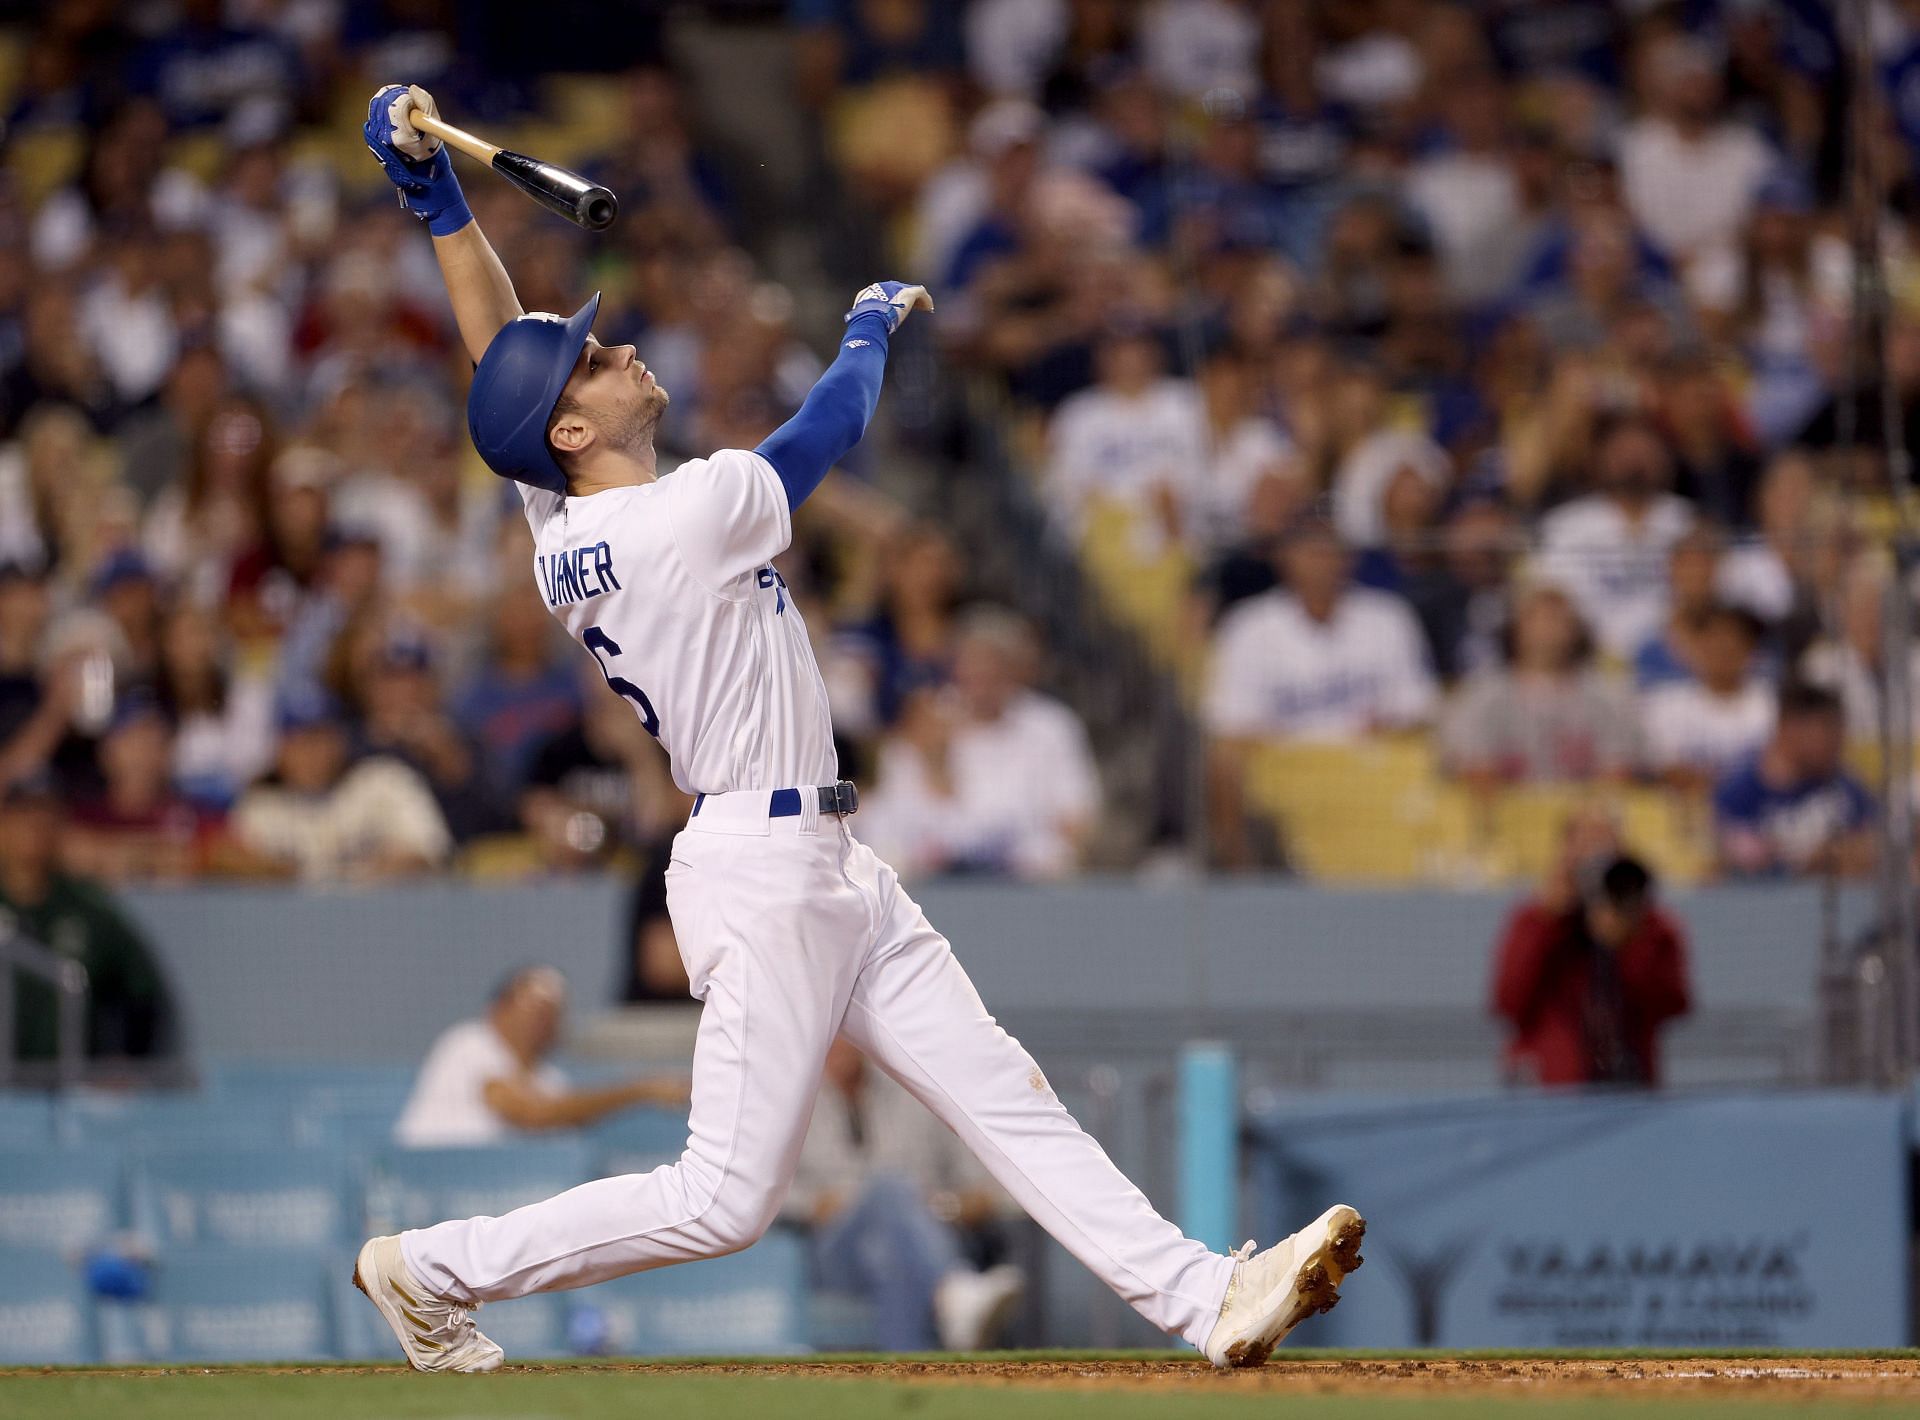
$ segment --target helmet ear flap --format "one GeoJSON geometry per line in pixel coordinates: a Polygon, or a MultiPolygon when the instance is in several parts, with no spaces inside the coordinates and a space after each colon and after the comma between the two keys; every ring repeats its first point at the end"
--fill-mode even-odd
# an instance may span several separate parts
{"type": "Polygon", "coordinates": [[[588,337],[601,297],[597,292],[579,311],[566,318],[546,313],[526,314],[507,324],[492,340],[475,372],[467,403],[469,433],[482,458],[497,475],[564,495],[568,483],[548,436],[553,414],[588,337]]]}

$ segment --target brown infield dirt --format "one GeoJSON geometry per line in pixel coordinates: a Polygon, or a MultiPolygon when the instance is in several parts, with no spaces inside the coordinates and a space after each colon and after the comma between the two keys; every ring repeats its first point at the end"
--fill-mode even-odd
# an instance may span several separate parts
{"type": "MultiPolygon", "coordinates": [[[[596,1363],[591,1371],[676,1375],[843,1378],[930,1384],[1000,1385],[1047,1389],[1156,1388],[1172,1391],[1245,1391],[1301,1395],[1490,1394],[1571,1398],[1589,1395],[1614,1397],[1643,1388],[1649,1399],[1664,1395],[1752,1395],[1775,1399],[1920,1399],[1920,1357],[1717,1356],[1700,1358],[1437,1357],[1432,1359],[1277,1359],[1258,1369],[1218,1372],[1190,1360],[850,1361],[673,1364],[596,1363]]],[[[250,1375],[370,1373],[399,1367],[289,1367],[247,1367],[250,1375]]],[[[535,1364],[509,1365],[503,1373],[580,1373],[581,1367],[535,1364]]],[[[171,1369],[133,1367],[111,1373],[131,1377],[168,1375],[171,1369]]]]}
{"type": "Polygon", "coordinates": [[[830,1376],[921,1383],[999,1384],[1037,1388],[1094,1389],[1113,1387],[1208,1391],[1226,1388],[1286,1394],[1447,1394],[1552,1392],[1556,1396],[1605,1395],[1618,1399],[1624,1389],[1643,1386],[1650,1392],[1760,1393],[1783,1400],[1798,1393],[1830,1400],[1843,1393],[1876,1398],[1920,1398],[1920,1358],[1834,1359],[1811,1357],[1699,1358],[1695,1359],[1631,1359],[1489,1358],[1274,1360],[1257,1369],[1217,1373],[1200,1361],[1124,1360],[990,1362],[819,1363],[644,1367],[685,1373],[830,1376]]]}

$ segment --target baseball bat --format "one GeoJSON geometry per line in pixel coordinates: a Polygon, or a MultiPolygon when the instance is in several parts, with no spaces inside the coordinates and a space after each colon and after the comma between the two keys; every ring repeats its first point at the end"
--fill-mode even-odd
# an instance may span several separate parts
{"type": "Polygon", "coordinates": [[[416,110],[409,117],[414,127],[485,163],[540,204],[591,232],[609,228],[618,213],[616,196],[606,187],[591,183],[571,170],[496,146],[467,131],[416,110]]]}

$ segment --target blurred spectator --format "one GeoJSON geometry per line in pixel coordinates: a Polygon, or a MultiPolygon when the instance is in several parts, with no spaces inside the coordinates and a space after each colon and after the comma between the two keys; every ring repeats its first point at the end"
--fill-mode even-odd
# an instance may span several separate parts
{"type": "Polygon", "coordinates": [[[1692,502],[1702,515],[1726,527],[1742,529],[1753,525],[1754,497],[1761,470],[1753,439],[1721,368],[1703,355],[1678,355],[1670,358],[1661,373],[1660,417],[1676,455],[1676,493],[1692,502]]]}
{"type": "Polygon", "coordinates": [[[1040,651],[1030,628],[1016,616],[983,607],[964,618],[955,642],[952,691],[944,695],[925,690],[910,699],[897,734],[883,745],[874,788],[862,809],[864,838],[887,847],[904,876],[977,871],[1035,879],[1064,876],[1080,866],[1100,803],[1100,782],[1085,730],[1071,709],[1030,687],[1040,651]]]}
{"type": "Polygon", "coordinates": [[[1005,1263],[978,1272],[967,1259],[966,1235],[984,1230],[1011,1205],[957,1138],[897,1084],[876,1074],[843,1038],[829,1048],[823,1081],[785,1202],[783,1215],[809,1229],[815,1287],[831,1292],[854,1294],[872,1303],[878,1349],[891,1352],[971,1351],[994,1345],[1025,1289],[1021,1270],[1005,1263]]]}
{"type": "Polygon", "coordinates": [[[1401,588],[1422,624],[1437,674],[1448,683],[1470,673],[1494,668],[1502,658],[1501,641],[1511,615],[1511,573],[1517,557],[1517,530],[1509,510],[1497,500],[1480,496],[1464,503],[1438,532],[1441,553],[1438,561],[1416,571],[1401,588]]]}
{"type": "Polygon", "coordinates": [[[1366,411],[1355,416],[1366,430],[1342,455],[1333,476],[1333,502],[1336,525],[1349,546],[1372,549],[1386,540],[1389,497],[1396,481],[1405,473],[1435,489],[1447,487],[1452,471],[1445,452],[1423,433],[1383,427],[1378,422],[1386,416],[1386,391],[1379,373],[1355,371],[1343,383],[1343,398],[1363,402],[1366,411]]]}
{"type": "Polygon", "coordinates": [[[1208,550],[1226,545],[1241,535],[1260,485],[1269,481],[1292,483],[1302,481],[1291,443],[1276,422],[1258,411],[1259,394],[1256,369],[1231,352],[1216,352],[1200,367],[1199,389],[1204,417],[1205,454],[1179,490],[1178,524],[1185,538],[1208,550]]]}
{"type": "Polygon", "coordinates": [[[1568,589],[1603,650],[1620,660],[1631,657],[1664,620],[1668,605],[1665,566],[1670,549],[1694,522],[1691,506],[1670,492],[1673,476],[1672,458],[1653,423],[1641,415],[1620,414],[1605,422],[1595,436],[1593,450],[1594,492],[1556,509],[1541,522],[1541,562],[1548,574],[1568,589]]]}
{"type": "MultiPolygon", "coordinates": [[[[1594,1084],[1652,1086],[1660,1081],[1658,1033],[1665,1024],[1691,1009],[1685,941],[1680,924],[1653,901],[1653,878],[1638,860],[1618,853],[1573,862],[1564,859],[1540,894],[1515,910],[1503,930],[1495,971],[1494,1009],[1514,1030],[1505,1057],[1515,1082],[1548,1086],[1594,1084]]],[[[1570,834],[1568,851],[1579,842],[1570,834]]]]}
{"type": "MultiPolygon", "coordinates": [[[[1887,600],[1894,590],[1892,571],[1876,559],[1863,556],[1851,563],[1843,577],[1835,610],[1837,622],[1831,633],[1809,648],[1800,662],[1802,678],[1835,691],[1844,712],[1847,737],[1858,743],[1878,742],[1884,733],[1898,731],[1883,725],[1884,686],[1893,670],[1886,661],[1885,623],[1887,600]]],[[[1920,645],[1911,646],[1906,675],[1912,692],[1920,689],[1920,645]]],[[[1920,699],[1910,698],[1916,725],[1920,725],[1920,699]]]]}
{"type": "Polygon", "coordinates": [[[1351,557],[1333,530],[1323,523],[1307,521],[1290,532],[1280,555],[1284,587],[1241,602],[1223,619],[1214,643],[1206,715],[1211,732],[1223,740],[1278,738],[1342,740],[1423,725],[1435,708],[1436,691],[1418,624],[1400,598],[1350,586],[1351,557]]]}
{"type": "Polygon", "coordinates": [[[105,614],[112,627],[115,670],[122,683],[152,686],[157,679],[160,657],[160,590],[152,569],[139,553],[129,550],[114,553],[94,574],[88,594],[105,614]]]}
{"type": "Polygon", "coordinates": [[[635,1080],[615,1085],[574,1090],[549,1058],[563,1037],[567,997],[566,979],[552,966],[533,966],[514,971],[497,987],[485,1017],[456,1024],[442,1033],[431,1047],[394,1128],[394,1142],[405,1148],[475,1147],[502,1144],[531,1133],[582,1128],[623,1109],[641,1105],[680,1108],[687,1102],[686,1085],[659,1080],[635,1080]]]}
{"type": "Polygon", "coordinates": [[[1585,781],[1626,776],[1637,768],[1643,754],[1639,718],[1630,694],[1592,666],[1593,643],[1566,593],[1552,584],[1538,584],[1518,595],[1507,637],[1507,667],[1482,672],[1468,679],[1446,712],[1440,735],[1443,762],[1452,773],[1484,785],[1519,782],[1585,781]]]}
{"type": "Polygon", "coordinates": [[[536,746],[519,804],[520,821],[538,844],[545,864],[562,870],[599,866],[624,847],[660,844],[686,819],[692,804],[670,781],[666,759],[627,701],[608,687],[597,668],[590,665],[579,671],[585,691],[583,712],[578,722],[536,746]]]}
{"type": "Polygon", "coordinates": [[[1872,796],[1843,768],[1844,722],[1840,700],[1830,690],[1805,684],[1790,684],[1780,691],[1775,729],[1760,751],[1728,772],[1716,785],[1713,797],[1720,868],[1730,876],[1753,877],[1829,873],[1844,877],[1863,875],[1872,868],[1875,851],[1872,796]]]}
{"type": "Polygon", "coordinates": [[[1727,553],[1716,580],[1722,594],[1770,625],[1782,622],[1792,614],[1814,579],[1808,564],[1816,548],[1814,519],[1817,500],[1817,480],[1812,460],[1802,451],[1789,451],[1773,458],[1762,479],[1756,498],[1760,539],[1744,542],[1727,553]]]}
{"type": "Polygon", "coordinates": [[[175,785],[193,803],[222,811],[272,763],[274,748],[273,688],[267,677],[236,663],[236,656],[213,612],[182,602],[171,610],[163,629],[157,691],[160,704],[174,726],[173,777],[175,785]]]}
{"type": "Polygon", "coordinates": [[[824,662],[838,732],[866,736],[897,721],[908,698],[916,691],[943,682],[950,668],[955,609],[963,570],[958,555],[947,535],[931,525],[908,527],[884,546],[879,573],[878,605],[869,616],[840,629],[824,662]]]}
{"type": "Polygon", "coordinates": [[[1263,740],[1343,740],[1420,727],[1434,714],[1438,695],[1419,625],[1400,598],[1350,585],[1351,558],[1329,524],[1310,520],[1298,524],[1284,540],[1280,555],[1285,590],[1273,589],[1240,602],[1222,618],[1211,648],[1204,715],[1209,736],[1208,765],[1211,852],[1222,867],[1249,867],[1254,853],[1243,802],[1248,760],[1263,740]]]}
{"type": "Polygon", "coordinates": [[[734,203],[729,182],[717,161],[697,145],[687,115],[687,101],[677,77],[663,67],[643,66],[625,76],[622,133],[646,133],[647,143],[620,142],[591,166],[597,179],[619,194],[623,211],[634,219],[628,230],[645,232],[648,241],[694,249],[722,244],[734,224],[734,203]]]}
{"type": "Polygon", "coordinates": [[[243,401],[227,401],[208,418],[188,454],[182,482],[158,489],[146,521],[143,549],[161,573],[181,581],[185,595],[202,604],[217,602],[229,587],[233,565],[266,537],[269,468],[276,453],[273,438],[258,407],[243,401]]]}
{"type": "Polygon", "coordinates": [[[456,843],[505,827],[510,819],[484,769],[479,752],[443,706],[432,650],[418,633],[396,631],[382,638],[364,673],[362,712],[358,727],[359,748],[366,754],[387,756],[409,767],[428,784],[456,843]]]}
{"type": "Polygon", "coordinates": [[[1668,554],[1666,570],[1668,612],[1664,625],[1639,646],[1633,658],[1633,676],[1641,689],[1690,680],[1698,674],[1699,644],[1707,620],[1720,604],[1718,592],[1722,577],[1724,538],[1715,527],[1698,523],[1674,542],[1668,554]]]}
{"type": "Polygon", "coordinates": [[[380,541],[372,531],[361,527],[332,527],[325,532],[311,586],[295,591],[280,643],[278,679],[281,686],[298,693],[343,689],[336,654],[351,644],[353,631],[386,614],[388,608],[382,594],[383,565],[380,541]]]}
{"type": "Polygon", "coordinates": [[[1501,294],[1512,263],[1509,245],[1513,229],[1521,214],[1522,196],[1518,169],[1507,149],[1505,93],[1496,74],[1477,74],[1451,87],[1437,100],[1444,127],[1439,149],[1413,164],[1406,178],[1407,196],[1432,228],[1450,291],[1467,305],[1480,305],[1501,294]]]}
{"type": "Polygon", "coordinates": [[[241,846],[256,856],[265,870],[287,873],[306,881],[373,880],[416,874],[444,864],[453,846],[450,833],[426,781],[400,761],[382,756],[354,761],[344,713],[323,691],[289,692],[279,708],[279,746],[275,770],[246,791],[235,806],[231,825],[241,846]]]}
{"type": "Polygon", "coordinates": [[[1109,333],[1096,348],[1096,384],[1064,401],[1051,419],[1045,490],[1058,523],[1078,533],[1092,505],[1110,502],[1130,509],[1167,537],[1177,541],[1181,530],[1180,512],[1189,479],[1206,463],[1206,435],[1201,409],[1190,382],[1167,377],[1158,340],[1146,330],[1124,329],[1109,333]]]}
{"type": "Polygon", "coordinates": [[[455,715],[478,741],[501,783],[523,783],[534,754],[545,740],[575,723],[581,708],[577,669],[556,655],[558,632],[533,586],[516,582],[501,588],[493,603],[481,669],[455,697],[455,715]]]}
{"type": "Polygon", "coordinates": [[[73,805],[63,846],[67,863],[75,872],[114,884],[151,879],[179,879],[194,875],[202,867],[204,826],[197,811],[174,787],[172,773],[174,734],[162,708],[149,692],[124,695],[97,747],[97,757],[104,783],[102,792],[73,805]]]}
{"type": "Polygon", "coordinates": [[[49,613],[45,579],[30,567],[16,562],[0,562],[0,787],[43,766],[66,729],[65,696],[55,696],[51,676],[43,680],[41,660],[49,613]]]}
{"type": "Polygon", "coordinates": [[[1701,40],[1671,33],[1653,42],[1641,63],[1644,111],[1620,136],[1620,157],[1623,192],[1635,219],[1664,253],[1681,261],[1732,243],[1739,235],[1763,181],[1777,158],[1762,137],[1748,126],[1723,117],[1723,85],[1713,56],[1701,40]]]}
{"type": "Polygon", "coordinates": [[[1738,348],[1752,366],[1753,381],[1742,405],[1763,445],[1775,446],[1801,429],[1817,411],[1826,393],[1816,357],[1836,338],[1848,307],[1845,262],[1839,258],[1837,234],[1818,234],[1810,191],[1790,172],[1776,172],[1757,194],[1757,210],[1738,243],[1709,250],[1687,266],[1686,291],[1708,335],[1738,348]]]}
{"type": "Polygon", "coordinates": [[[1677,787],[1692,791],[1706,788],[1760,750],[1773,732],[1777,694],[1754,667],[1761,629],[1750,613],[1720,604],[1709,609],[1700,621],[1691,658],[1695,678],[1667,681],[1645,692],[1641,704],[1648,741],[1650,767],[1677,787]]]}
{"type": "MultiPolygon", "coordinates": [[[[147,943],[116,907],[104,888],[87,878],[63,872],[56,861],[64,814],[49,780],[32,777],[0,790],[0,909],[8,927],[85,967],[88,979],[87,1054],[93,1057],[153,1057],[170,1053],[173,1048],[173,1008],[166,982],[147,943]]],[[[53,987],[39,977],[16,971],[12,980],[14,1049],[17,1060],[52,1060],[57,1053],[59,1012],[53,987]]]]}

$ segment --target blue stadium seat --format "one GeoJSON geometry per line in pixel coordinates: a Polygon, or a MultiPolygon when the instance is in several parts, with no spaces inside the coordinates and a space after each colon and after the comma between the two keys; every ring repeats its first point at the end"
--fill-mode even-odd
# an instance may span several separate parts
{"type": "Polygon", "coordinates": [[[641,1272],[571,1294],[575,1315],[571,1323],[576,1335],[601,1335],[594,1349],[613,1355],[717,1355],[797,1353],[808,1349],[806,1258],[803,1240],[792,1234],[776,1230],[746,1251],[721,1258],[641,1272]]]}
{"type": "Polygon", "coordinates": [[[38,1091],[0,1091],[0,1148],[21,1148],[43,1146],[51,1142],[53,1137],[53,1116],[49,1095],[38,1091]]]}
{"type": "Polygon", "coordinates": [[[192,1245],[324,1249],[359,1241],[362,1222],[350,1160],[339,1152],[319,1150],[203,1150],[156,1152],[138,1157],[130,1173],[134,1215],[143,1229],[170,1246],[192,1245]]]}
{"type": "Polygon", "coordinates": [[[265,1254],[255,1250],[211,1249],[169,1252],[155,1266],[151,1302],[146,1308],[146,1345],[151,1358],[172,1361],[258,1361],[328,1359],[338,1356],[334,1320],[334,1291],[328,1279],[330,1255],[301,1252],[265,1254]]]}
{"type": "Polygon", "coordinates": [[[123,1226],[123,1160],[119,1150],[105,1147],[60,1148],[41,1145],[27,1150],[0,1151],[0,1245],[73,1254],[123,1226]]]}
{"type": "Polygon", "coordinates": [[[260,1099],[241,1102],[207,1093],[82,1091],[64,1097],[55,1110],[58,1136],[75,1143],[111,1143],[134,1147],[182,1147],[269,1148],[294,1144],[294,1117],[283,1101],[260,1099]]]}
{"type": "Polygon", "coordinates": [[[573,1138],[519,1143],[490,1148],[387,1150],[375,1165],[366,1184],[369,1231],[380,1233],[425,1226],[448,1219],[485,1215],[496,1216],[592,1179],[592,1150],[583,1139],[573,1138]]]}
{"type": "Polygon", "coordinates": [[[677,1161],[688,1143],[688,1122],[685,1112],[659,1109],[639,1109],[622,1112],[605,1120],[590,1131],[588,1136],[596,1151],[600,1176],[651,1172],[656,1167],[677,1161]]]}
{"type": "Polygon", "coordinates": [[[0,1365],[85,1364],[99,1359],[92,1312],[85,1281],[74,1266],[54,1253],[0,1249],[0,1365]]]}
{"type": "Polygon", "coordinates": [[[250,1097],[300,1101],[329,1092],[349,1093],[373,1089],[405,1089],[415,1075],[415,1067],[404,1065],[358,1065],[288,1061],[254,1061],[223,1059],[207,1062],[202,1075],[210,1092],[237,1100],[250,1097]]]}

